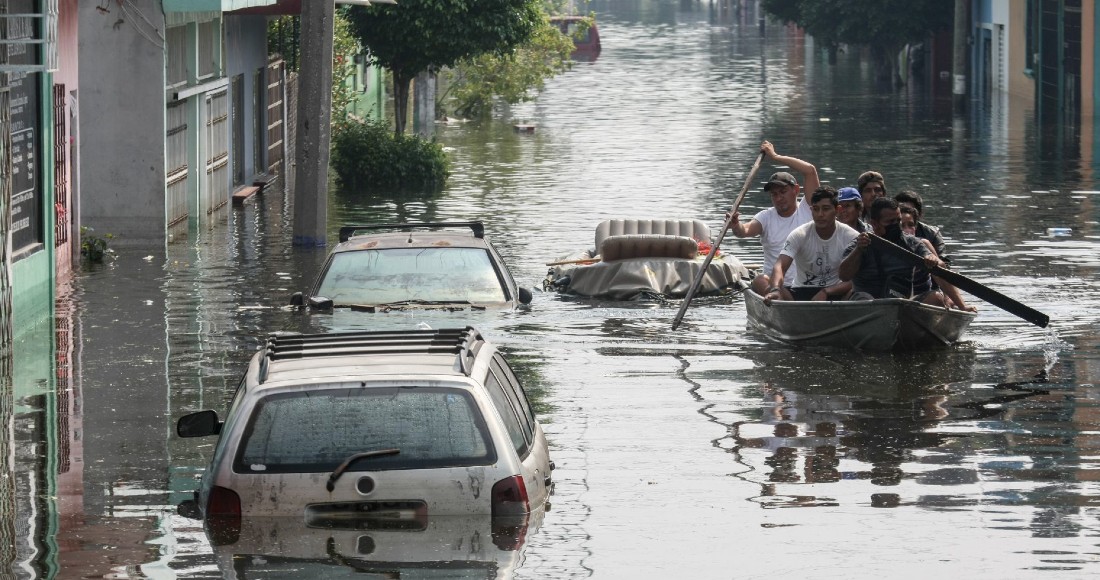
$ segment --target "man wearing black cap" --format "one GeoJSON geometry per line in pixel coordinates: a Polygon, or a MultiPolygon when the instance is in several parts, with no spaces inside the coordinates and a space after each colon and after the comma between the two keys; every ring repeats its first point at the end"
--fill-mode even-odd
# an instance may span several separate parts
{"type": "MultiPolygon", "coordinates": [[[[807,199],[798,200],[799,184],[791,173],[781,171],[773,174],[764,185],[764,191],[771,196],[772,207],[759,212],[747,223],[740,222],[739,211],[730,216],[732,233],[739,238],[760,236],[764,260],[762,272],[753,279],[752,288],[757,294],[766,295],[773,290],[770,275],[790,233],[799,226],[812,220],[812,213],[807,199]]],[[[769,141],[763,141],[761,150],[767,158],[778,164],[785,165],[801,174],[806,191],[815,191],[820,185],[818,174],[814,165],[793,157],[778,155],[769,141]]],[[[796,268],[793,264],[788,271],[788,280],[798,280],[796,268]]]]}

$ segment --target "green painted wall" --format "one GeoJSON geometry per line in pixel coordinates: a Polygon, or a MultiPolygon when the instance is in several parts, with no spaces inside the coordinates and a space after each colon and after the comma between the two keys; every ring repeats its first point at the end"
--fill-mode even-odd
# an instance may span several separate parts
{"type": "MultiPolygon", "coordinates": [[[[40,331],[40,321],[52,322],[56,284],[56,274],[54,240],[55,214],[54,210],[55,196],[53,137],[53,74],[39,72],[40,88],[40,105],[39,148],[37,155],[39,160],[42,206],[40,214],[42,222],[43,242],[42,249],[12,264],[12,292],[13,338],[17,344],[26,333],[40,331]]],[[[16,357],[16,373],[23,361],[16,357]]]]}

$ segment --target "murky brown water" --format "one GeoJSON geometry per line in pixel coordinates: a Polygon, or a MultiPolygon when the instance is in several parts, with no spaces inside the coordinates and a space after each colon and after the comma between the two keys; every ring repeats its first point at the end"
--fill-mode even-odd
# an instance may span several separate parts
{"type": "MultiPolygon", "coordinates": [[[[268,331],[473,323],[510,350],[539,399],[557,470],[553,507],[526,537],[522,558],[492,564],[498,577],[731,578],[810,574],[821,577],[972,577],[1093,576],[1100,572],[1100,340],[1100,199],[1089,144],[1058,145],[1034,126],[1022,102],[984,104],[962,120],[952,120],[949,103],[918,86],[896,94],[880,91],[851,54],[832,69],[801,40],[780,29],[717,23],[703,3],[597,2],[604,53],[551,82],[537,101],[500,113],[493,122],[439,127],[456,167],[447,192],[433,198],[396,199],[332,193],[330,226],[365,221],[481,219],[523,285],[537,287],[548,260],[589,244],[597,221],[613,217],[699,217],[717,228],[764,138],[816,164],[829,184],[848,185],[866,168],[883,171],[892,191],[913,187],[925,196],[929,221],[943,226],[958,269],[1052,317],[1045,331],[985,304],[962,345],[947,352],[879,355],[780,346],[747,329],[741,300],[692,307],[679,331],[669,332],[675,306],[595,303],[536,292],[531,309],[508,313],[303,316],[282,307],[290,293],[305,286],[326,252],[289,247],[292,210],[281,192],[270,192],[194,242],[163,249],[121,249],[114,263],[82,273],[58,304],[59,342],[48,351],[64,365],[16,356],[15,479],[4,500],[14,519],[16,577],[220,577],[261,564],[211,547],[200,527],[174,513],[208,459],[212,443],[174,438],[174,419],[198,407],[222,409],[250,354],[268,331]],[[512,123],[536,123],[533,134],[514,133],[512,123]]],[[[356,567],[342,558],[323,557],[311,563],[264,560],[264,577],[352,575],[356,567]]],[[[484,567],[448,573],[396,566],[404,577],[489,577],[484,567]]],[[[750,263],[761,259],[756,241],[727,240],[724,246],[750,263]]],[[[326,539],[309,536],[298,547],[316,557],[326,539]]],[[[745,200],[743,215],[769,202],[758,193],[745,200]]]]}

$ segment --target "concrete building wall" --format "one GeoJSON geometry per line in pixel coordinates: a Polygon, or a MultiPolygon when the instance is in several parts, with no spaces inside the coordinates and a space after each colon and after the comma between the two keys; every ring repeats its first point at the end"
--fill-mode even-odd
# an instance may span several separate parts
{"type": "Polygon", "coordinates": [[[79,2],[79,50],[81,77],[99,79],[104,82],[86,83],[80,94],[81,121],[78,146],[80,150],[81,218],[84,224],[94,228],[99,235],[113,233],[112,244],[124,245],[130,242],[163,240],[165,235],[165,91],[164,16],[158,0],[128,0],[129,10],[138,12],[158,27],[153,29],[140,19],[122,18],[113,3],[103,12],[98,2],[79,2]]]}
{"type": "Polygon", "coordinates": [[[1027,52],[1027,25],[1026,2],[1012,2],[1008,0],[1002,0],[998,3],[1007,12],[1008,50],[1008,93],[1014,97],[1029,99],[1033,99],[1035,94],[1035,87],[1034,76],[1029,74],[1028,70],[1029,62],[1027,52]]]}
{"type": "MultiPolygon", "coordinates": [[[[79,83],[78,66],[78,0],[59,0],[58,39],[59,68],[54,74],[54,85],[63,85],[65,90],[65,102],[64,119],[55,119],[55,123],[63,123],[62,135],[67,136],[72,134],[73,122],[79,83]]],[[[65,155],[61,178],[66,185],[63,192],[59,187],[55,197],[58,204],[64,208],[64,212],[57,215],[66,236],[67,243],[63,243],[59,239],[56,251],[56,267],[59,276],[64,276],[71,272],[74,262],[79,259],[79,236],[77,216],[74,205],[77,189],[74,182],[75,173],[74,166],[77,157],[72,143],[64,143],[65,155]]]]}
{"type": "Polygon", "coordinates": [[[250,184],[254,176],[264,172],[262,155],[257,166],[257,149],[262,154],[266,146],[262,139],[266,131],[257,131],[257,125],[265,127],[265,112],[263,98],[265,91],[263,72],[267,63],[266,38],[267,18],[263,16],[237,16],[227,15],[225,19],[226,54],[226,72],[229,79],[242,75],[243,131],[243,145],[237,149],[242,153],[243,159],[235,160],[241,164],[245,184],[250,184]],[[258,93],[261,99],[259,103],[254,101],[258,93]],[[261,136],[258,143],[257,132],[261,136]]]}

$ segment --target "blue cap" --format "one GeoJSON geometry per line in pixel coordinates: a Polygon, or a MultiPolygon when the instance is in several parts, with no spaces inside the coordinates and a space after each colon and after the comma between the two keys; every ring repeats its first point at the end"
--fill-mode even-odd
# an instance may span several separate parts
{"type": "Polygon", "coordinates": [[[852,187],[844,187],[838,190],[838,194],[837,203],[855,200],[862,201],[862,197],[856,188],[852,187]]]}

